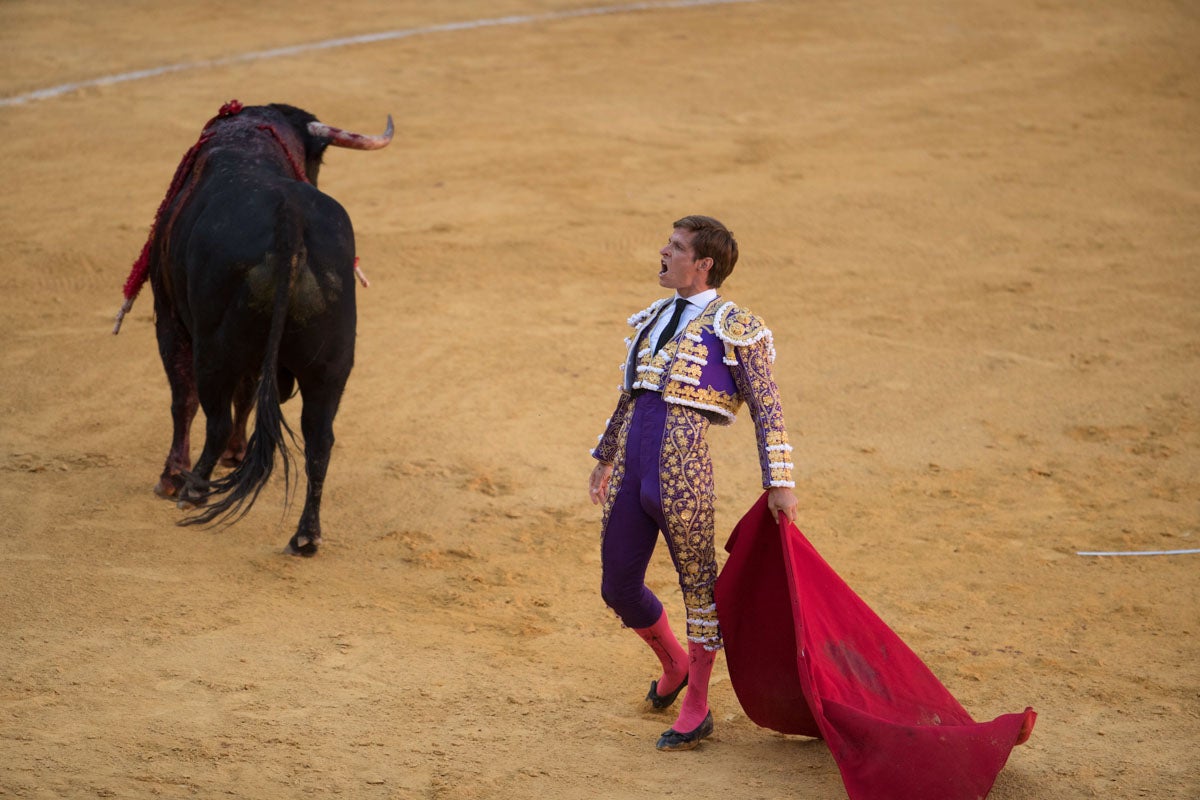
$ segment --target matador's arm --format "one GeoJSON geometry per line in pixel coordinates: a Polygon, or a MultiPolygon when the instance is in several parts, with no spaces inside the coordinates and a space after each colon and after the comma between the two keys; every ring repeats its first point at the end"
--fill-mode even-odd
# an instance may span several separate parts
{"type": "Polygon", "coordinates": [[[602,463],[613,464],[619,446],[618,437],[619,431],[631,401],[631,394],[622,390],[616,408],[606,423],[605,431],[600,435],[598,444],[592,451],[592,456],[602,463]]]}
{"type": "Polygon", "coordinates": [[[726,360],[737,362],[729,364],[740,394],[747,405],[755,425],[763,488],[794,487],[792,453],[785,424],[780,393],[773,377],[772,366],[774,351],[771,334],[764,326],[753,332],[754,327],[762,325],[761,321],[747,313],[747,326],[754,335],[741,338],[738,344],[725,337],[728,346],[726,360]]]}

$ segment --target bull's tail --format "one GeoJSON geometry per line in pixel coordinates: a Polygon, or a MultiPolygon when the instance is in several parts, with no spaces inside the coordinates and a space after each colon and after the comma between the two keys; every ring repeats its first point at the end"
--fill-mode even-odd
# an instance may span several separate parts
{"type": "Polygon", "coordinates": [[[295,216],[283,209],[278,217],[275,247],[268,259],[274,260],[273,269],[276,285],[271,320],[260,378],[257,389],[255,427],[249,439],[243,462],[225,476],[209,483],[202,493],[206,500],[218,499],[196,515],[186,518],[181,524],[204,524],[217,521],[233,524],[249,511],[274,470],[276,451],[281,455],[285,484],[285,496],[290,503],[293,462],[288,440],[295,444],[297,438],[283,417],[278,386],[278,364],[280,347],[287,318],[291,291],[305,256],[302,234],[295,216]]]}

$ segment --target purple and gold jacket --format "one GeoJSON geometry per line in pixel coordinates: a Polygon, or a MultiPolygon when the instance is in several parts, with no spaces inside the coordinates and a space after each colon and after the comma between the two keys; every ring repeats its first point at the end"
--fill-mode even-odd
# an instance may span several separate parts
{"type": "Polygon", "coordinates": [[[619,435],[626,416],[631,413],[634,393],[644,389],[661,393],[664,401],[696,409],[715,424],[730,425],[744,402],[754,420],[764,487],[780,486],[793,487],[791,455],[779,393],[770,369],[775,357],[771,332],[759,317],[718,296],[658,353],[643,339],[659,314],[674,298],[663,298],[628,320],[635,333],[626,340],[628,350],[618,404],[592,456],[605,463],[613,463],[621,446],[619,435]]]}

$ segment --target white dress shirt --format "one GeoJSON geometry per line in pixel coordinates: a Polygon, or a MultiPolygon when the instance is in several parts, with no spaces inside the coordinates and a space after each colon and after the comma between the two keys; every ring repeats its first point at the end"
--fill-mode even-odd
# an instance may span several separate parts
{"type": "MultiPolygon", "coordinates": [[[[671,332],[671,338],[686,327],[688,323],[700,315],[704,310],[718,295],[717,289],[712,288],[686,298],[688,304],[684,307],[677,329],[671,332]]],[[[669,322],[674,310],[675,300],[679,298],[678,292],[671,302],[665,305],[651,329],[646,342],[651,348],[669,322]]]]}

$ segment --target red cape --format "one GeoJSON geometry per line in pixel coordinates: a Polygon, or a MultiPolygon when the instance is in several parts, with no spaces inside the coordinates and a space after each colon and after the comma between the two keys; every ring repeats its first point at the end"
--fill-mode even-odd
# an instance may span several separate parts
{"type": "Polygon", "coordinates": [[[777,523],[768,512],[765,494],[735,527],[725,549],[731,554],[716,583],[716,598],[731,681],[743,709],[756,724],[784,733],[825,738],[838,765],[850,800],[978,800],[986,796],[1014,746],[1027,740],[1037,715],[1031,708],[977,724],[915,654],[830,568],[792,522],[777,523]]]}

